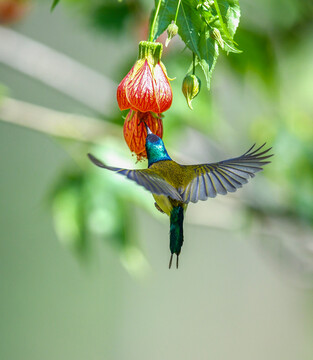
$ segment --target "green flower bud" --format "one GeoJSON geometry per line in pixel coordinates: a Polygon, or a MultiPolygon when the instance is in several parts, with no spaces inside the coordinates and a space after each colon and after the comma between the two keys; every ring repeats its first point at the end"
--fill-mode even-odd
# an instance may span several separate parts
{"type": "Polygon", "coordinates": [[[187,101],[187,103],[190,109],[193,110],[191,103],[192,100],[199,94],[201,86],[201,82],[199,78],[195,75],[186,75],[183,81],[182,86],[182,91],[187,101]]]}
{"type": "Polygon", "coordinates": [[[224,42],[221,35],[220,31],[216,28],[214,28],[212,32],[212,36],[214,40],[215,39],[218,43],[222,50],[223,48],[224,50],[224,42]]]}
{"type": "Polygon", "coordinates": [[[172,38],[177,35],[178,31],[178,26],[174,23],[173,22],[167,27],[167,31],[168,37],[166,40],[165,45],[167,47],[172,38]]]}

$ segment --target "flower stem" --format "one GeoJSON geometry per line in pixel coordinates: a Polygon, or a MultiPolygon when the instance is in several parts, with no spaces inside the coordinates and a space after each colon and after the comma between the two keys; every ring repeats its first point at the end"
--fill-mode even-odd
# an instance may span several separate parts
{"type": "Polygon", "coordinates": [[[181,2],[181,0],[178,0],[178,3],[175,16],[174,23],[176,24],[177,19],[180,6],[181,2]]]}
{"type": "Polygon", "coordinates": [[[154,16],[152,24],[150,30],[149,38],[148,41],[153,42],[154,32],[154,30],[156,22],[159,12],[162,0],[159,0],[158,3],[154,16]]]}
{"type": "Polygon", "coordinates": [[[195,75],[195,54],[193,51],[193,67],[192,74],[195,75]]]}

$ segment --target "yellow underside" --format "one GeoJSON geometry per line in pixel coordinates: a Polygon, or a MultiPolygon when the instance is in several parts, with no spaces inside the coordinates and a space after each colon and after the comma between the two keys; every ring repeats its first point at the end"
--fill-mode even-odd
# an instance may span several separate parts
{"type": "MultiPolygon", "coordinates": [[[[157,162],[151,165],[150,168],[152,170],[168,182],[172,186],[177,189],[181,187],[185,187],[193,177],[193,170],[189,169],[188,167],[184,167],[171,160],[171,161],[166,160],[157,162]]],[[[160,208],[169,216],[173,206],[177,206],[182,205],[185,211],[188,205],[176,200],[170,199],[166,196],[162,195],[157,195],[153,194],[154,199],[160,208]]]]}
{"type": "Polygon", "coordinates": [[[187,204],[184,204],[175,200],[170,200],[167,196],[161,195],[157,195],[153,194],[153,196],[156,202],[163,212],[170,216],[170,213],[174,206],[182,205],[184,209],[185,211],[187,207],[187,204]]]}

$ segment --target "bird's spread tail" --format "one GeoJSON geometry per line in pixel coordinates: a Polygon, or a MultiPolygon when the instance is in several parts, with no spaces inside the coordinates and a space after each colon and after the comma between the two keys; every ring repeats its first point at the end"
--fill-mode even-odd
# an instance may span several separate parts
{"type": "Polygon", "coordinates": [[[183,244],[183,226],[184,214],[184,210],[182,206],[174,206],[170,214],[170,247],[171,255],[169,264],[169,268],[171,268],[173,256],[173,254],[176,254],[177,256],[176,264],[176,268],[178,268],[178,258],[181,251],[181,248],[183,244]]]}

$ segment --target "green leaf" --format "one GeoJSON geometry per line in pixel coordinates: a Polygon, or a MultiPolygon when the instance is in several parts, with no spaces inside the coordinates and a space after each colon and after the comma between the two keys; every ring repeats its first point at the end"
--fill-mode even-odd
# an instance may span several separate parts
{"type": "Polygon", "coordinates": [[[52,12],[58,4],[60,1],[61,0],[54,0],[51,6],[50,11],[52,12]]]}
{"type": "MultiPolygon", "coordinates": [[[[219,53],[219,47],[227,52],[239,53],[241,51],[236,48],[236,44],[233,40],[233,38],[239,23],[240,11],[238,0],[216,0],[212,1],[182,0],[177,17],[178,32],[181,38],[189,49],[197,55],[197,64],[199,64],[205,75],[208,89],[210,88],[210,81],[219,53]]],[[[174,19],[178,2],[175,0],[162,0],[160,8],[159,15],[153,30],[153,39],[155,39],[165,31],[168,26],[174,19]]]]}
{"type": "Polygon", "coordinates": [[[210,83],[212,74],[216,64],[219,53],[218,43],[210,38],[208,38],[202,37],[204,38],[200,40],[199,46],[202,54],[206,56],[202,57],[203,58],[198,58],[197,61],[199,64],[204,73],[206,80],[208,91],[210,88],[210,83]]]}
{"type": "Polygon", "coordinates": [[[231,37],[232,38],[233,38],[238,27],[240,18],[240,8],[239,3],[237,0],[233,1],[230,1],[218,0],[222,15],[226,21],[228,31],[231,37]]]}
{"type": "MultiPolygon", "coordinates": [[[[153,30],[153,38],[154,40],[164,32],[175,17],[176,9],[177,5],[177,1],[173,0],[162,0],[161,6],[155,26],[153,30]]],[[[154,18],[155,10],[152,11],[150,22],[150,27],[152,24],[152,19],[154,18]]],[[[155,7],[157,7],[158,0],[155,0],[155,7]]]]}
{"type": "Polygon", "coordinates": [[[217,40],[221,48],[227,52],[231,52],[240,53],[241,51],[236,48],[236,44],[233,39],[235,33],[239,23],[240,15],[240,10],[239,6],[238,1],[224,0],[214,0],[214,5],[208,7],[206,4],[198,5],[198,8],[201,13],[202,17],[211,31],[211,36],[217,40]],[[215,36],[217,32],[218,36],[215,36]]]}

